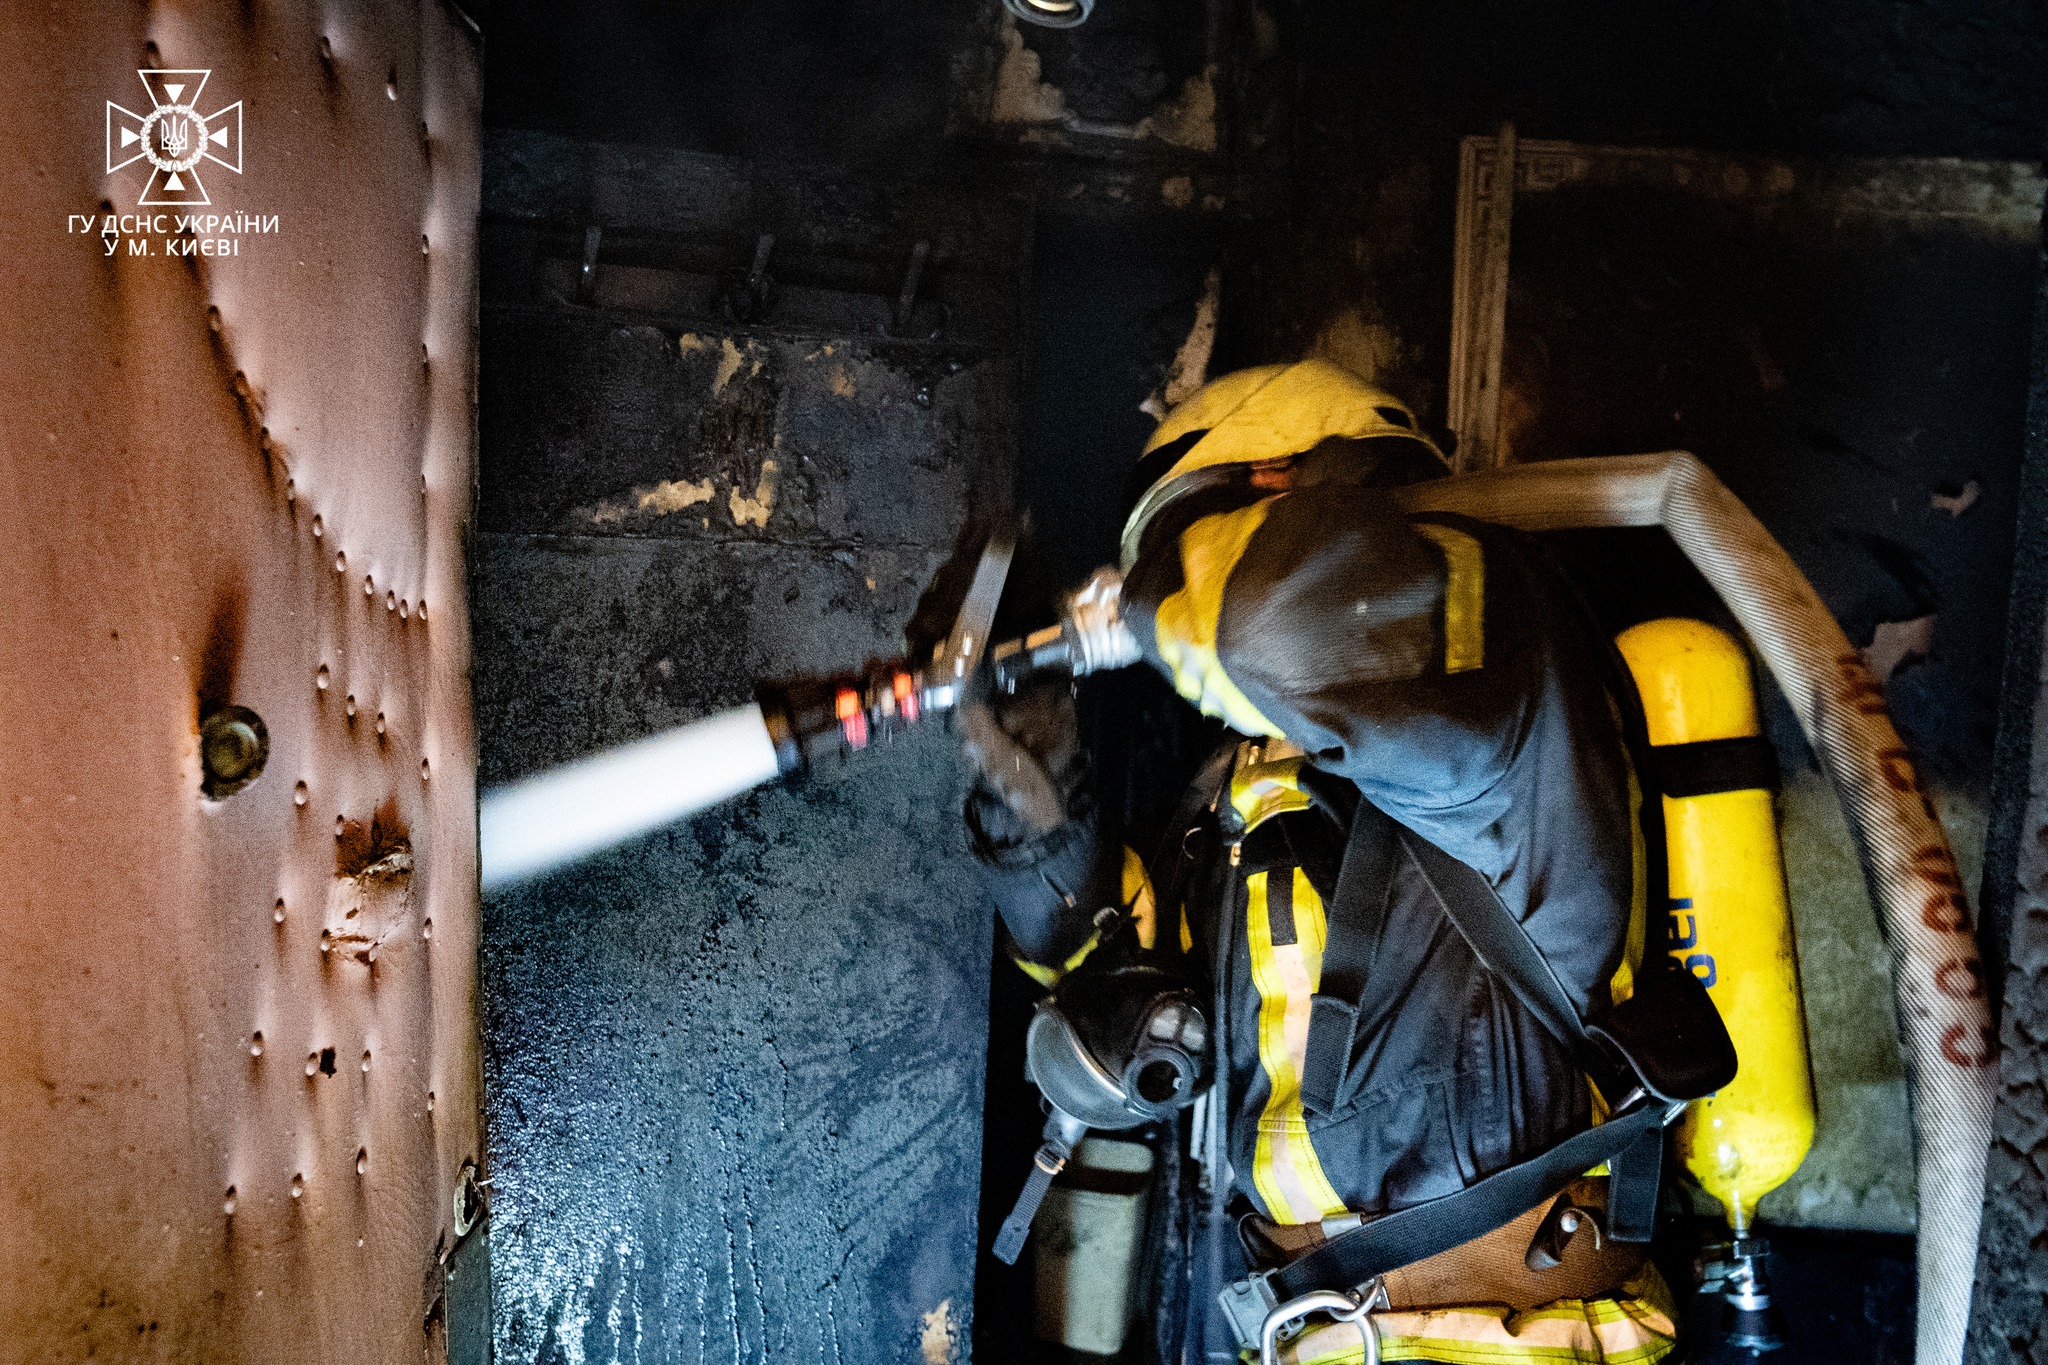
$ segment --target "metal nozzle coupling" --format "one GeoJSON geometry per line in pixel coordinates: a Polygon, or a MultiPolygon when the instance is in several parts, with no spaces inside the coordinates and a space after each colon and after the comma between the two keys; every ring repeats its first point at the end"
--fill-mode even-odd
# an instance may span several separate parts
{"type": "Polygon", "coordinates": [[[1123,578],[1117,570],[1106,567],[1098,570],[1082,587],[1064,599],[1060,624],[995,648],[990,655],[996,686],[1005,692],[1014,692],[1026,680],[1040,672],[1059,671],[1075,676],[1127,666],[1142,658],[1138,641],[1119,616],[1123,578]]]}
{"type": "MultiPolygon", "coordinates": [[[[757,693],[781,774],[807,772],[823,757],[845,757],[963,703],[982,660],[985,639],[1008,564],[1009,545],[1003,540],[987,551],[953,632],[924,666],[900,659],[876,663],[857,673],[763,683],[757,693]]],[[[1135,663],[1141,657],[1137,640],[1120,620],[1121,574],[1105,567],[1063,602],[1060,624],[987,650],[995,686],[1008,693],[1038,672],[1057,671],[1074,676],[1135,663]]]]}
{"type": "Polygon", "coordinates": [[[781,774],[790,775],[810,771],[822,757],[850,755],[904,731],[924,717],[948,710],[955,702],[959,686],[950,676],[934,684],[926,671],[897,660],[875,664],[859,673],[760,684],[757,694],[781,774]]]}
{"type": "Polygon", "coordinates": [[[856,673],[764,683],[757,688],[758,701],[781,775],[788,776],[809,771],[822,756],[844,757],[958,705],[982,660],[1014,547],[1008,535],[997,535],[984,548],[952,631],[934,650],[929,663],[921,666],[902,659],[873,663],[856,673]]]}

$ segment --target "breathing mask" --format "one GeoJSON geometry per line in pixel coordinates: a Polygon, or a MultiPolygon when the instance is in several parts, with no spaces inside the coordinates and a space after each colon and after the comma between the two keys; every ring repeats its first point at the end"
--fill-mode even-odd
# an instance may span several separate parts
{"type": "Polygon", "coordinates": [[[1046,1102],[1048,1117],[1030,1175],[995,1243],[994,1254],[1006,1264],[1017,1260],[1043,1196],[1088,1129],[1123,1130],[1170,1119],[1208,1087],[1213,1073],[1209,1044],[1209,1022],[1189,981],[1156,955],[1106,942],[1037,1006],[1026,1036],[1026,1068],[1046,1102]]]}

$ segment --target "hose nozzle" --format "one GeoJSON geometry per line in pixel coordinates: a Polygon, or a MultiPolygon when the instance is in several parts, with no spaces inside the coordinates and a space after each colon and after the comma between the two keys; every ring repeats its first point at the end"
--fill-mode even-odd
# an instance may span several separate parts
{"type": "Polygon", "coordinates": [[[775,753],[778,770],[785,777],[809,771],[823,758],[849,756],[880,740],[887,741],[929,715],[940,714],[955,705],[959,686],[950,676],[934,683],[927,669],[917,668],[900,659],[871,664],[863,672],[761,683],[756,693],[775,753]]]}
{"type": "Polygon", "coordinates": [[[1028,679],[1043,672],[1063,672],[1073,677],[1126,666],[1142,658],[1138,641],[1119,616],[1123,578],[1117,570],[1106,567],[1098,570],[1082,587],[1064,599],[1059,623],[1021,639],[996,646],[989,654],[994,683],[1004,693],[1013,693],[1028,679]]]}
{"type": "MultiPolygon", "coordinates": [[[[901,659],[873,663],[858,672],[761,684],[757,693],[782,775],[809,772],[823,758],[848,756],[961,704],[982,660],[985,638],[1009,558],[1007,541],[988,553],[953,633],[923,666],[901,659]]],[[[1114,568],[1102,568],[1063,601],[1059,624],[986,650],[993,686],[1009,694],[1035,675],[1052,672],[1075,676],[1127,666],[1142,657],[1137,640],[1120,619],[1122,577],[1114,568]]]]}

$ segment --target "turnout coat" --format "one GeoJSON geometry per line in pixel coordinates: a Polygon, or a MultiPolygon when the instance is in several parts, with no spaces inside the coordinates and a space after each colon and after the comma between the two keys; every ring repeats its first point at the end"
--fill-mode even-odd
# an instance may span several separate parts
{"type": "MultiPolygon", "coordinates": [[[[1083,962],[1102,932],[1101,907],[1153,900],[1160,948],[1180,948],[1215,985],[1229,1161],[1241,1198],[1277,1225],[1313,1224],[1337,1214],[1385,1214],[1457,1192],[1598,1122],[1612,1102],[1458,932],[1411,848],[1418,839],[1481,874],[1525,930],[1582,1018],[1628,998],[1643,958],[1649,866],[1629,733],[1625,673],[1576,592],[1536,538],[1461,517],[1404,515],[1388,490],[1335,480],[1269,492],[1240,481],[1185,497],[1149,522],[1125,579],[1124,612],[1149,661],[1189,700],[1245,737],[1204,772],[1147,878],[1087,798],[1084,761],[1064,749],[1072,819],[1047,836],[1016,840],[1000,803],[983,789],[969,798],[969,822],[1020,964],[1048,984],[1083,962]],[[1325,981],[1333,905],[1349,859],[1371,859],[1365,911],[1347,922],[1342,981],[1325,981]],[[1309,1028],[1317,996],[1336,986],[1349,1029],[1309,1028]],[[1376,821],[1375,837],[1352,837],[1361,818],[1376,821]]],[[[1525,1345],[1554,1359],[1654,1360],[1671,1348],[1674,1326],[1653,1270],[1595,1303],[1573,1300],[1565,1329],[1546,1317],[1481,1306],[1462,1327],[1438,1313],[1414,1328],[1411,1358],[1462,1359],[1473,1342],[1512,1360],[1525,1345]]]]}

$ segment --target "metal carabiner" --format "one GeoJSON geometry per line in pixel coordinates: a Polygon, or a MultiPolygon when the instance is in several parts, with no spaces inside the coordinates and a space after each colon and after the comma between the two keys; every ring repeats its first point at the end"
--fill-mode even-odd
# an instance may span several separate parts
{"type": "Polygon", "coordinates": [[[1280,1365],[1276,1347],[1282,1331],[1313,1313],[1327,1313],[1334,1322],[1352,1322],[1360,1324],[1364,1345],[1363,1365],[1380,1365],[1380,1352],[1377,1331],[1371,1320],[1372,1312],[1390,1306],[1382,1281],[1375,1279],[1353,1292],[1326,1290],[1313,1291],[1277,1305],[1267,1314],[1261,1326],[1259,1348],[1259,1365],[1280,1365]]]}

